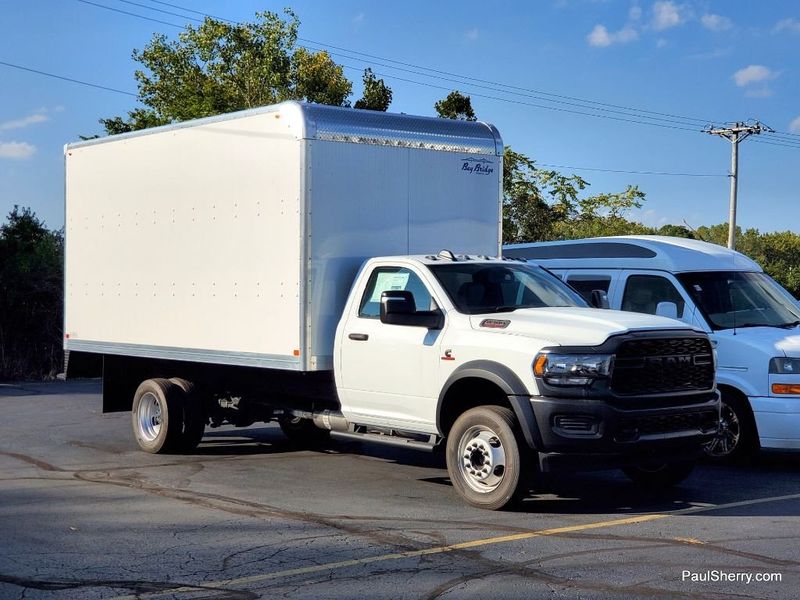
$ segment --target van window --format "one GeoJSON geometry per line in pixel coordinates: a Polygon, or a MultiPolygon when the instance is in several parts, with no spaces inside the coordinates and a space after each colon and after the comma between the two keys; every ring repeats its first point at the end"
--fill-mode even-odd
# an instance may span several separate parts
{"type": "Polygon", "coordinates": [[[585,300],[591,304],[592,291],[596,290],[609,291],[611,280],[611,276],[593,275],[569,275],[566,282],[575,289],[585,300]]]}
{"type": "Polygon", "coordinates": [[[627,280],[621,308],[625,311],[644,313],[655,315],[657,307],[660,302],[671,302],[676,304],[678,319],[683,316],[685,302],[675,286],[667,279],[661,276],[645,275],[630,275],[627,280]]]}
{"type": "Polygon", "coordinates": [[[678,278],[706,318],[713,329],[717,330],[747,327],[793,327],[800,323],[800,309],[789,300],[788,293],[764,273],[750,272],[699,272],[680,274],[678,278]]]}
{"type": "Polygon", "coordinates": [[[380,317],[380,298],[383,291],[396,290],[403,290],[412,292],[417,310],[435,310],[437,306],[426,286],[415,273],[406,268],[398,267],[378,267],[372,273],[360,306],[359,317],[376,318],[380,317]]]}

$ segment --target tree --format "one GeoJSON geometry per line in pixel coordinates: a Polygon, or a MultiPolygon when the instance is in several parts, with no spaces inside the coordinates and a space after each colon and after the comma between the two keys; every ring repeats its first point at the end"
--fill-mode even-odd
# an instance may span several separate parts
{"type": "Polygon", "coordinates": [[[392,90],[385,83],[383,79],[378,79],[369,67],[364,71],[363,78],[363,91],[362,98],[355,102],[354,108],[386,112],[392,101],[392,90]]]}
{"type": "Polygon", "coordinates": [[[143,67],[135,72],[138,88],[138,98],[143,106],[134,109],[125,117],[118,116],[100,120],[108,133],[113,134],[270,104],[293,99],[342,106],[347,106],[352,84],[344,75],[342,67],[336,64],[326,51],[315,52],[296,46],[299,21],[293,12],[286,9],[286,20],[271,12],[256,13],[256,22],[228,23],[208,17],[197,27],[189,25],[174,41],[161,34],[156,34],[142,51],[133,51],[133,59],[143,67]]]}
{"type": "Polygon", "coordinates": [[[62,366],[63,246],[63,233],[49,231],[30,209],[15,206],[0,229],[0,380],[21,379],[55,375],[62,366]]]}
{"type": "Polygon", "coordinates": [[[471,104],[471,98],[462,94],[457,90],[452,92],[444,99],[436,102],[435,109],[439,117],[444,118],[472,121],[477,120],[476,116],[471,104]]]}

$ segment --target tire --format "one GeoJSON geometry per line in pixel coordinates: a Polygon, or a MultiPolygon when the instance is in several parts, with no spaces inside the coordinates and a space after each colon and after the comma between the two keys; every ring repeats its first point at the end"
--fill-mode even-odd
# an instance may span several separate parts
{"type": "Polygon", "coordinates": [[[330,439],[330,430],[318,428],[310,419],[287,417],[279,419],[279,424],[284,435],[294,444],[305,447],[316,447],[326,444],[330,439]]]}
{"type": "Polygon", "coordinates": [[[184,452],[191,452],[196,448],[202,439],[207,421],[205,407],[201,398],[197,395],[193,382],[180,378],[170,378],[170,382],[182,390],[182,430],[176,445],[176,450],[184,452]]]}
{"type": "Polygon", "coordinates": [[[455,422],[448,435],[446,451],[447,468],[453,486],[459,495],[470,505],[489,510],[499,510],[522,499],[529,491],[531,455],[522,437],[515,415],[510,409],[496,406],[483,406],[466,411],[455,422]]]}
{"type": "Polygon", "coordinates": [[[622,470],[636,485],[650,489],[662,489],[674,486],[685,480],[691,473],[696,463],[690,461],[685,462],[667,463],[649,466],[630,467],[622,470]]]}
{"type": "Polygon", "coordinates": [[[156,378],[146,380],[139,385],[134,396],[132,411],[132,424],[134,435],[139,446],[144,451],[155,454],[172,452],[179,449],[183,426],[183,403],[184,393],[182,389],[167,379],[156,378]]]}
{"type": "Polygon", "coordinates": [[[721,401],[720,417],[721,421],[720,432],[717,437],[705,446],[705,453],[708,458],[715,462],[723,463],[741,460],[754,453],[758,446],[756,426],[753,416],[746,399],[728,392],[722,394],[721,401]]]}

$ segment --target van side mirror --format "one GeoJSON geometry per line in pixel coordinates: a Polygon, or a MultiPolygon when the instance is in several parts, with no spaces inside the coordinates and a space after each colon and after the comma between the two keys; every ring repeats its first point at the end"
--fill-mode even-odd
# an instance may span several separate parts
{"type": "Polygon", "coordinates": [[[443,315],[440,310],[428,311],[417,311],[412,293],[404,290],[391,290],[382,292],[380,303],[380,321],[385,324],[395,325],[425,327],[429,329],[441,329],[444,321],[443,315]]]}
{"type": "Polygon", "coordinates": [[[673,319],[678,319],[678,315],[677,304],[673,302],[658,302],[656,309],[656,315],[673,319]]]}
{"type": "Polygon", "coordinates": [[[591,300],[590,304],[594,307],[600,309],[609,309],[610,305],[607,293],[606,291],[600,289],[596,289],[591,291],[591,300]]]}

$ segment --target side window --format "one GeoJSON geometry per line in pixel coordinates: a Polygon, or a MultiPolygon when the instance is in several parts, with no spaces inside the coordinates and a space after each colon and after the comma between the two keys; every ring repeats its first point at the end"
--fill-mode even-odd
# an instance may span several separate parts
{"type": "Polygon", "coordinates": [[[664,277],[649,275],[633,275],[628,277],[622,302],[622,310],[627,311],[651,314],[655,314],[658,303],[663,302],[671,302],[676,304],[678,318],[682,318],[685,303],[681,295],[672,283],[664,277]]]}
{"type": "Polygon", "coordinates": [[[401,290],[410,291],[414,297],[416,308],[421,311],[437,309],[437,307],[425,285],[417,275],[409,269],[400,267],[378,267],[372,272],[364,294],[362,298],[358,315],[365,318],[378,318],[380,314],[380,300],[382,292],[392,290],[401,290]]]}
{"type": "Polygon", "coordinates": [[[591,303],[591,295],[593,290],[602,290],[608,293],[611,281],[611,276],[595,275],[586,275],[570,275],[566,281],[570,285],[589,303],[591,303]]]}

